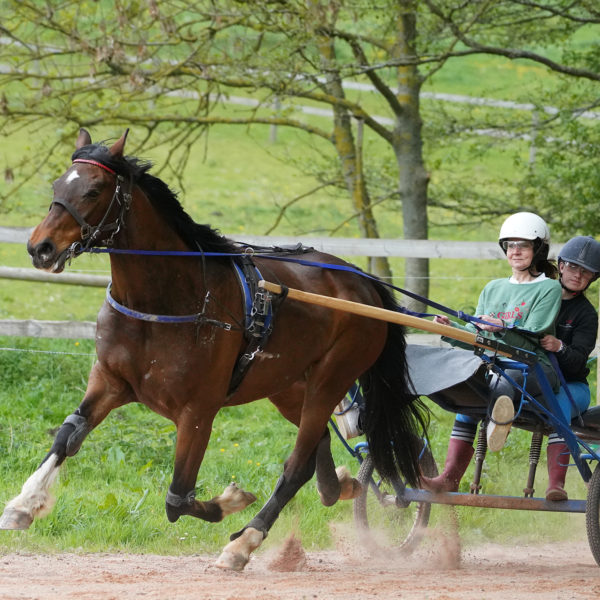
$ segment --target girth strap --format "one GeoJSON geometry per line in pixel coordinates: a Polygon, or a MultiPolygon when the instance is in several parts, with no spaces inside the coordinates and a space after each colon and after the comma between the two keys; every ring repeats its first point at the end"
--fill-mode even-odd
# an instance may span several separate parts
{"type": "Polygon", "coordinates": [[[247,343],[245,350],[238,358],[231,377],[228,394],[232,394],[238,388],[251,365],[257,353],[263,350],[272,331],[272,325],[274,310],[284,297],[278,296],[274,303],[272,293],[258,287],[258,282],[262,279],[262,275],[249,256],[236,256],[233,260],[234,269],[238,277],[244,298],[245,318],[244,336],[247,343]]]}

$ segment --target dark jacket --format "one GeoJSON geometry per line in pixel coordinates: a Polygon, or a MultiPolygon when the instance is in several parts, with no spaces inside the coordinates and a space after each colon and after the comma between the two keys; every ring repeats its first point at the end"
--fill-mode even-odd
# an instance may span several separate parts
{"type": "Polygon", "coordinates": [[[585,382],[589,371],[586,365],[588,357],[595,347],[598,327],[598,315],[593,306],[584,295],[579,295],[571,299],[562,300],[558,316],[556,320],[556,335],[564,344],[564,349],[556,354],[560,368],[566,381],[578,381],[585,382]]]}

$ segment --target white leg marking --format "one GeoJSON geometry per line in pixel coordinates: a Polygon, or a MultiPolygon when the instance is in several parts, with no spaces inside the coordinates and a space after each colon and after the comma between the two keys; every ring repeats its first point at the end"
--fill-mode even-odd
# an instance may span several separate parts
{"type": "Polygon", "coordinates": [[[27,479],[22,488],[21,493],[9,502],[4,511],[11,509],[28,514],[33,518],[46,516],[51,510],[54,504],[54,499],[50,493],[49,489],[56,478],[60,468],[56,464],[58,460],[57,454],[53,454],[27,479]]]}
{"type": "Polygon", "coordinates": [[[220,568],[238,571],[242,571],[249,560],[251,552],[260,546],[264,538],[262,531],[249,527],[241,534],[241,536],[229,543],[224,549],[214,565],[220,568]]]}

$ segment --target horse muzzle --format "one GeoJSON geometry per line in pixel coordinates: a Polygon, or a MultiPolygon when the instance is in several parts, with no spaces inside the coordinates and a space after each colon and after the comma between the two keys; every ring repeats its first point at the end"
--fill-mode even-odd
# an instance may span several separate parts
{"type": "Polygon", "coordinates": [[[68,257],[68,253],[69,247],[60,252],[54,243],[48,238],[36,244],[32,243],[31,237],[27,244],[27,250],[31,257],[33,266],[38,269],[49,271],[55,273],[59,273],[63,271],[65,263],[68,257]]]}

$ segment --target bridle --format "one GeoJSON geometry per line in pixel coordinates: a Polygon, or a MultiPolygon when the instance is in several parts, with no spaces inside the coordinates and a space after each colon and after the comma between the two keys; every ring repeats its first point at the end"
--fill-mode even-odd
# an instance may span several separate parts
{"type": "Polygon", "coordinates": [[[103,169],[116,177],[116,184],[114,193],[105,214],[97,225],[90,225],[70,202],[64,198],[54,198],[52,204],[59,204],[66,209],[81,227],[81,240],[75,242],[68,248],[68,255],[69,259],[79,255],[98,242],[108,247],[113,245],[115,237],[123,227],[125,215],[130,208],[132,197],[132,179],[129,180],[129,190],[124,190],[122,186],[125,178],[103,163],[93,160],[80,158],[72,161],[78,163],[90,164],[103,169]],[[115,204],[120,205],[120,210],[116,219],[112,222],[107,223],[109,215],[115,204]],[[101,240],[100,235],[109,233],[111,235],[101,240]]]}

